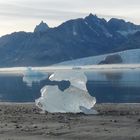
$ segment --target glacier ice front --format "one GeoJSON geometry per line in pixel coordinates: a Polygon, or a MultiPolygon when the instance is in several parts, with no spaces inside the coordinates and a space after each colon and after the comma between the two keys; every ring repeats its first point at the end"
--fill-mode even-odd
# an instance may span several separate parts
{"type": "Polygon", "coordinates": [[[93,108],[96,102],[96,99],[89,94],[86,88],[86,84],[87,80],[85,75],[83,72],[79,71],[70,71],[66,72],[53,72],[55,73],[51,75],[49,79],[52,81],[60,81],[65,80],[70,81],[71,84],[70,87],[63,91],[60,90],[57,85],[53,86],[46,86],[41,89],[41,96],[40,98],[36,100],[36,105],[41,109],[44,111],[47,111],[51,113],[78,113],[82,112],[86,114],[97,114],[97,113],[93,108]]]}

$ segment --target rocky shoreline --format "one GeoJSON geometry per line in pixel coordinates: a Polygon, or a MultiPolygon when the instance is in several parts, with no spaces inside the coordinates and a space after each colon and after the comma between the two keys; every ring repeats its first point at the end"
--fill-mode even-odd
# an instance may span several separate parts
{"type": "Polygon", "coordinates": [[[55,140],[72,139],[77,140],[81,139],[86,140],[96,139],[97,140],[140,140],[140,104],[98,104],[95,106],[96,110],[100,113],[97,115],[72,114],[71,113],[65,114],[53,114],[47,113],[43,114],[33,103],[24,104],[20,103],[0,103],[0,140],[55,140]]]}

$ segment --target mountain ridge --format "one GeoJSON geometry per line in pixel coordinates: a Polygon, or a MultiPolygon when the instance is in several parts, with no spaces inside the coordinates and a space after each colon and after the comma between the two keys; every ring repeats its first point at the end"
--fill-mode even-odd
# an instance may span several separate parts
{"type": "Polygon", "coordinates": [[[135,25],[135,24],[118,19],[112,19],[107,22],[104,18],[99,18],[95,15],[91,14],[84,18],[80,18],[67,21],[63,23],[59,26],[54,28],[45,28],[45,31],[32,32],[17,32],[4,36],[0,38],[0,67],[19,66],[45,66],[50,65],[68,60],[71,60],[84,57],[97,55],[119,51],[122,49],[126,50],[132,48],[130,49],[135,49],[132,44],[128,47],[127,43],[131,39],[135,40],[135,37],[138,41],[140,36],[136,37],[135,35],[140,29],[140,25],[135,25]]]}

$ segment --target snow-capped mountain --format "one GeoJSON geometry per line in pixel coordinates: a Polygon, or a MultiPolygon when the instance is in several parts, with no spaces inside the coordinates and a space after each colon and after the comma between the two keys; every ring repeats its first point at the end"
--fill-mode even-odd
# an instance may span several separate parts
{"type": "Polygon", "coordinates": [[[94,65],[98,64],[96,65],[103,64],[139,64],[140,62],[140,49],[132,49],[134,50],[129,50],[113,53],[111,53],[103,55],[88,57],[74,60],[68,61],[63,62],[56,65],[66,65],[75,66],[90,65],[94,65]]]}
{"type": "Polygon", "coordinates": [[[111,19],[107,22],[105,19],[99,18],[95,15],[91,14],[84,18],[80,18],[67,21],[59,26],[54,28],[49,28],[47,24],[43,22],[36,26],[35,30],[31,33],[23,32],[16,32],[9,35],[6,35],[0,38],[0,67],[21,66],[45,66],[54,64],[65,61],[70,60],[86,57],[93,56],[120,51],[131,49],[136,49],[140,48],[140,25],[135,25],[135,24],[118,19],[111,19]]]}

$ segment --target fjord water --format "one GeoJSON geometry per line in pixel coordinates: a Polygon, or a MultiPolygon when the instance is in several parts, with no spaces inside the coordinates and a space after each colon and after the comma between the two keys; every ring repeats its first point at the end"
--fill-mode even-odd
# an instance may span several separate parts
{"type": "MultiPolygon", "coordinates": [[[[89,93],[97,99],[97,103],[140,103],[140,70],[130,69],[128,70],[119,70],[113,71],[115,70],[105,71],[98,71],[86,72],[86,75],[88,79],[87,86],[89,93]]],[[[21,75],[7,75],[1,74],[0,77],[0,101],[3,102],[34,102],[35,100],[36,99],[40,97],[40,89],[46,85],[58,85],[58,87],[62,90],[64,90],[69,87],[70,83],[68,81],[56,82],[52,82],[50,81],[46,78],[39,82],[33,82],[31,87],[27,83],[23,82],[23,76],[21,75]]]]}

